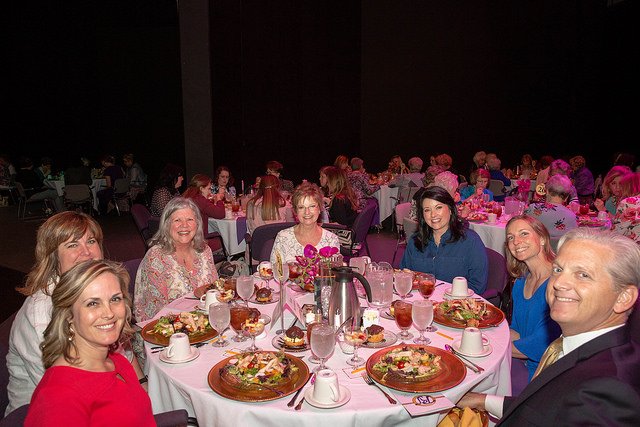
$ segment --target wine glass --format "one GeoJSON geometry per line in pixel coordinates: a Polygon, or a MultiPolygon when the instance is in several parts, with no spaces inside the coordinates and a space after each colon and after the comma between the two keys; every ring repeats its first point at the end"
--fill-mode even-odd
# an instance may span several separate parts
{"type": "Polygon", "coordinates": [[[242,329],[243,333],[251,337],[252,341],[251,345],[246,349],[249,352],[256,352],[261,350],[255,344],[256,336],[260,335],[264,331],[265,327],[265,323],[256,318],[255,321],[247,322],[247,321],[243,324],[242,329]]]}
{"type": "Polygon", "coordinates": [[[212,345],[216,347],[225,347],[229,342],[224,338],[223,333],[229,325],[230,321],[230,309],[228,303],[214,303],[209,306],[209,322],[213,328],[217,331],[219,336],[217,341],[215,341],[212,345]]]}
{"type": "Polygon", "coordinates": [[[435,287],[435,276],[430,273],[416,273],[416,279],[419,293],[424,299],[428,299],[433,294],[435,287]]]}
{"type": "Polygon", "coordinates": [[[242,342],[248,339],[242,333],[242,327],[248,317],[250,312],[250,308],[242,303],[236,302],[232,302],[230,309],[230,324],[232,329],[236,332],[236,336],[232,340],[236,342],[242,342]]]}
{"type": "Polygon", "coordinates": [[[324,323],[315,323],[311,333],[311,347],[313,354],[319,358],[320,364],[312,371],[316,372],[326,368],[325,361],[333,352],[335,345],[335,336],[333,327],[324,323]]]}
{"type": "Polygon", "coordinates": [[[396,324],[401,331],[399,336],[403,341],[412,339],[414,335],[408,332],[412,324],[412,304],[405,301],[399,300],[394,303],[394,315],[396,324]]]}
{"type": "Polygon", "coordinates": [[[239,297],[246,303],[247,301],[252,295],[255,289],[253,282],[253,276],[238,276],[236,282],[236,291],[239,297]]]}
{"type": "Polygon", "coordinates": [[[432,341],[428,338],[424,337],[424,333],[427,327],[433,321],[433,304],[430,300],[426,299],[424,300],[414,301],[412,309],[412,319],[415,326],[419,333],[419,337],[414,339],[413,343],[426,345],[432,341]]]}
{"type": "Polygon", "coordinates": [[[358,348],[367,340],[368,336],[365,329],[360,326],[358,322],[353,322],[344,328],[344,339],[354,347],[353,357],[347,360],[347,364],[355,367],[360,365],[366,361],[363,358],[358,356],[358,348]]]}
{"type": "Polygon", "coordinates": [[[395,273],[395,284],[396,292],[398,293],[402,300],[405,300],[411,291],[413,283],[413,273],[409,272],[400,271],[395,273]]]}

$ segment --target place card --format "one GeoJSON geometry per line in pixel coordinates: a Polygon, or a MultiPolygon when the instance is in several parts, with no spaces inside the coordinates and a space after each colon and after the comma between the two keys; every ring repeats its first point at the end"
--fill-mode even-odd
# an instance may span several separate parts
{"type": "Polygon", "coordinates": [[[390,390],[399,403],[401,403],[406,411],[413,417],[448,411],[456,405],[447,398],[447,397],[441,394],[437,394],[404,393],[390,390]]]}
{"type": "Polygon", "coordinates": [[[367,366],[363,365],[362,366],[356,367],[343,368],[342,370],[348,378],[352,379],[356,379],[361,378],[363,373],[366,373],[366,367],[367,366]]]}

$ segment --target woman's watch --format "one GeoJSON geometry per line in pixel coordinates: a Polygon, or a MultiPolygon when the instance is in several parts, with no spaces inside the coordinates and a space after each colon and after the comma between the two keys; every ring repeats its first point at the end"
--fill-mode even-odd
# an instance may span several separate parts
{"type": "Polygon", "coordinates": [[[148,381],[148,377],[146,374],[145,376],[139,379],[139,383],[142,384],[147,383],[148,381]]]}

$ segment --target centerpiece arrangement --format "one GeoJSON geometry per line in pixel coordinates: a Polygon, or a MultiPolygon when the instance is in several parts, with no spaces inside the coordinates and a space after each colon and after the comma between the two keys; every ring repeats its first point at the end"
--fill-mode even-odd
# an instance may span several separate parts
{"type": "Polygon", "coordinates": [[[296,256],[296,261],[289,264],[290,271],[289,278],[305,290],[313,292],[314,288],[314,282],[316,278],[321,275],[321,268],[325,266],[326,270],[331,268],[331,258],[339,252],[339,249],[334,247],[324,247],[319,250],[310,244],[305,246],[302,256],[296,256]]]}

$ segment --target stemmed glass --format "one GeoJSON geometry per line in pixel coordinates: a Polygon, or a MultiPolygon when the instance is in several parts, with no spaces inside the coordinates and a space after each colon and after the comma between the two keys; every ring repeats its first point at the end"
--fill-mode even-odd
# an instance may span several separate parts
{"type": "Polygon", "coordinates": [[[315,323],[311,333],[311,347],[313,354],[319,358],[320,364],[312,371],[316,372],[326,368],[325,361],[332,353],[335,347],[335,335],[333,327],[324,323],[315,323]]]}
{"type": "Polygon", "coordinates": [[[285,290],[284,285],[289,278],[290,271],[288,263],[283,262],[281,271],[276,265],[273,268],[274,279],[278,282],[279,286],[280,294],[279,304],[280,318],[280,329],[275,332],[279,335],[285,333],[284,322],[284,308],[285,290]]]}
{"type": "Polygon", "coordinates": [[[236,291],[239,297],[246,303],[253,293],[255,289],[253,282],[253,276],[238,276],[236,282],[236,291]]]}
{"type": "Polygon", "coordinates": [[[229,325],[230,321],[230,309],[228,303],[214,303],[209,306],[209,322],[214,329],[218,332],[218,340],[211,345],[218,347],[225,347],[229,342],[224,338],[223,333],[229,325]]]}
{"type": "Polygon", "coordinates": [[[255,344],[255,338],[263,332],[265,328],[265,324],[258,319],[254,322],[247,323],[246,321],[242,327],[243,332],[251,337],[252,341],[251,345],[246,349],[249,352],[256,352],[261,350],[255,344]]]}
{"type": "Polygon", "coordinates": [[[401,300],[394,303],[394,315],[396,323],[401,332],[398,336],[404,341],[413,338],[413,334],[408,331],[412,324],[412,304],[401,300]]]}
{"type": "Polygon", "coordinates": [[[413,273],[409,272],[405,272],[401,271],[395,273],[395,284],[396,292],[398,293],[402,300],[405,300],[411,291],[413,283],[413,273]]]}
{"type": "Polygon", "coordinates": [[[424,333],[427,327],[433,320],[433,304],[430,300],[426,299],[424,300],[414,301],[412,309],[412,319],[415,326],[419,333],[419,337],[414,339],[413,343],[426,345],[432,341],[428,338],[424,337],[424,333]]]}
{"type": "Polygon", "coordinates": [[[353,322],[344,327],[344,339],[354,347],[354,352],[352,358],[347,360],[347,364],[355,367],[360,365],[366,361],[363,358],[358,356],[358,348],[367,340],[368,336],[365,329],[361,328],[359,322],[353,322]]]}
{"type": "Polygon", "coordinates": [[[238,302],[232,302],[230,309],[230,324],[232,329],[236,332],[236,336],[232,338],[233,341],[238,342],[242,342],[248,339],[242,333],[242,328],[246,321],[248,317],[250,312],[250,308],[242,303],[238,302]]]}

